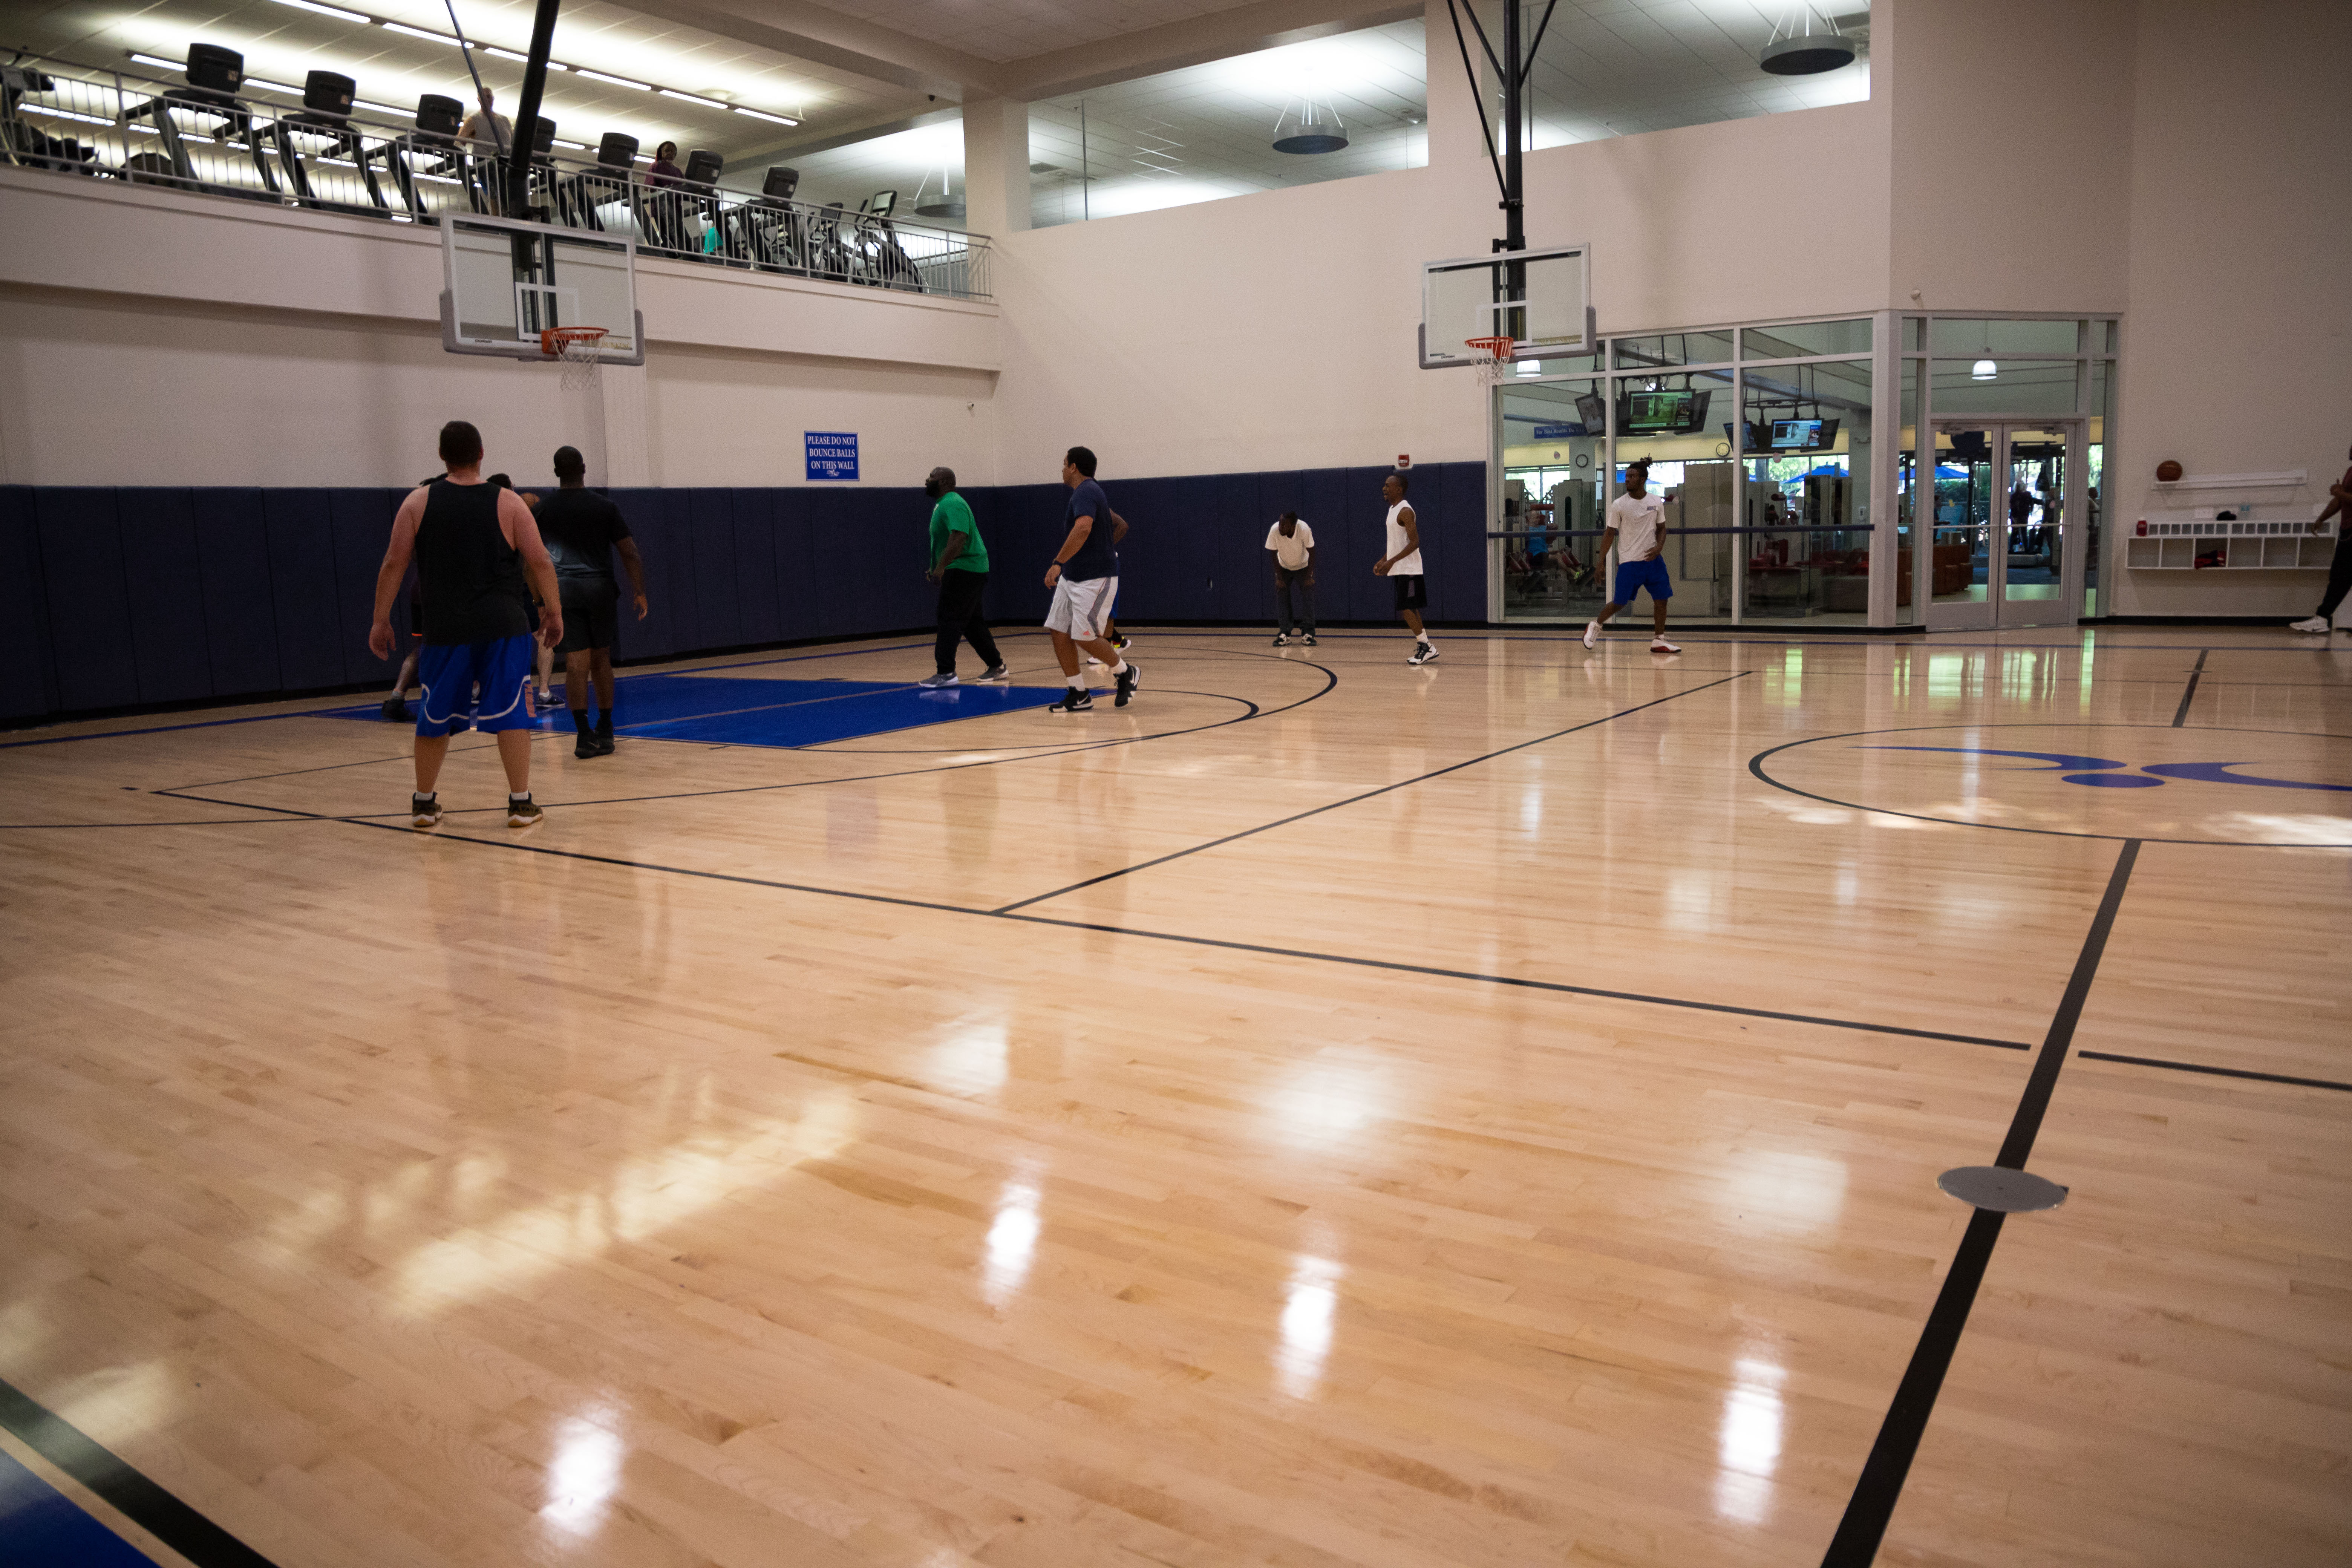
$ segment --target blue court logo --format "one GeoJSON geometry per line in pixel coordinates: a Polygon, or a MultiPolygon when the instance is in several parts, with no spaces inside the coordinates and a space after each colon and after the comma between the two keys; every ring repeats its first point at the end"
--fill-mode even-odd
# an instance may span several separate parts
{"type": "Polygon", "coordinates": [[[2290,781],[2239,773],[2231,770],[2255,764],[2238,762],[2207,763],[2164,763],[2140,765],[2135,772],[2126,762],[2075,754],[1964,747],[1877,745],[1857,749],[1932,752],[1972,756],[2014,758],[2041,763],[2062,773],[2060,782],[2095,787],[2118,788],[2158,788],[2168,780],[2247,785],[2281,789],[2352,792],[2352,784],[2290,781]]]}

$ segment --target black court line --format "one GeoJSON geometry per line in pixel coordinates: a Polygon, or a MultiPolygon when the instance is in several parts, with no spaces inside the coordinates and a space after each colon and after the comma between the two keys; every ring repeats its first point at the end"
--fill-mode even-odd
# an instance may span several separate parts
{"type": "Polygon", "coordinates": [[[276,1568],[267,1558],[11,1384],[0,1379],[0,1424],[44,1458],[200,1568],[276,1568]]]}
{"type": "Polygon", "coordinates": [[[2184,727],[2210,649],[2200,650],[2189,677],[2172,722],[2174,728],[2184,727]]]}
{"type": "MultiPolygon", "coordinates": [[[[1875,1558],[2001,1230],[2003,1214],[1980,1208],[1973,1212],[1947,1276],[1855,1486],[1845,1512],[1822,1560],[1822,1568],[1869,1568],[1875,1558]]],[[[1995,1163],[2002,1168],[2023,1171],[2042,1121],[2135,866],[2141,841],[2125,841],[1995,1163]]]]}
{"type": "Polygon", "coordinates": [[[1439,777],[1687,696],[1729,683],[1751,672],[1739,672],[1452,764],[1216,839],[994,909],[991,913],[1010,914],[1024,908],[1315,816],[1439,777]]]}
{"type": "Polygon", "coordinates": [[[2352,1092],[2352,1083],[2250,1070],[2105,1052],[2084,1050],[2075,1053],[2082,1058],[2294,1086],[2352,1092]]]}

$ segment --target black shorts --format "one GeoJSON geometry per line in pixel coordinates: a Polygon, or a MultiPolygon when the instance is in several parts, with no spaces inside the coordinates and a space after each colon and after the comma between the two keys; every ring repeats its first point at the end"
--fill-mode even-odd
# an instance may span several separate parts
{"type": "Polygon", "coordinates": [[[555,651],[564,654],[612,649],[616,643],[618,622],[618,595],[596,595],[575,599],[568,595],[562,600],[564,631],[555,651]]]}
{"type": "Polygon", "coordinates": [[[1405,575],[1391,574],[1391,580],[1394,587],[1396,608],[1401,611],[1408,609],[1418,610],[1424,608],[1427,603],[1425,577],[1420,574],[1405,575]]]}

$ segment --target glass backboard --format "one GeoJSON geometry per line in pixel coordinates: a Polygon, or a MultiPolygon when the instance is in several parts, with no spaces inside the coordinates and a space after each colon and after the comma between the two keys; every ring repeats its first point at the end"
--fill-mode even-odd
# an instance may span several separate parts
{"type": "Polygon", "coordinates": [[[603,327],[600,355],[606,363],[643,363],[642,321],[635,293],[635,240],[623,234],[590,235],[575,230],[490,216],[444,214],[442,217],[445,270],[441,311],[445,348],[453,353],[541,360],[542,331],[561,327],[603,327]]]}
{"type": "Polygon", "coordinates": [[[1474,363],[1481,356],[1466,346],[1470,338],[1508,336],[1515,340],[1517,355],[1533,356],[1589,352],[1593,340],[1589,280],[1590,247],[1578,246],[1429,262],[1423,268],[1423,368],[1474,363]]]}

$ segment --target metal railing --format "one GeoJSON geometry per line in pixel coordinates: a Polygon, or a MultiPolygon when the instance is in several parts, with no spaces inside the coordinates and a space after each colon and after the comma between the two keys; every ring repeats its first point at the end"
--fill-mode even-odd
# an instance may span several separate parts
{"type": "MultiPolygon", "coordinates": [[[[506,205],[505,161],[489,146],[358,114],[344,117],[248,101],[207,89],[25,57],[0,71],[0,162],[65,174],[403,222],[435,224],[444,213],[500,215],[506,205]]],[[[527,216],[583,231],[633,234],[641,253],[719,266],[966,300],[992,300],[988,237],[824,205],[740,193],[550,153],[533,159],[527,216]]]]}

